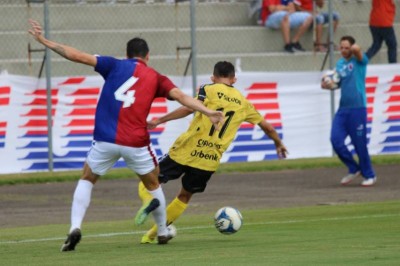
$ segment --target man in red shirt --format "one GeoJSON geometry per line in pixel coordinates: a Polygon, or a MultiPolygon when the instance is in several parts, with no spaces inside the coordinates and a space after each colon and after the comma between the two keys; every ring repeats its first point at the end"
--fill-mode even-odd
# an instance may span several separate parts
{"type": "Polygon", "coordinates": [[[263,0],[261,12],[261,24],[269,28],[276,29],[281,29],[284,42],[284,51],[291,53],[305,51],[301,45],[299,41],[300,39],[310,26],[312,22],[312,16],[307,12],[296,12],[294,5],[293,0],[263,0]],[[290,34],[291,29],[298,29],[291,39],[290,34]]]}
{"type": "Polygon", "coordinates": [[[397,63],[397,42],[393,25],[395,14],[396,7],[395,6],[394,0],[373,0],[372,3],[372,9],[371,9],[369,25],[373,41],[371,46],[366,53],[370,60],[380,49],[384,40],[388,48],[388,59],[389,63],[397,63]]]}

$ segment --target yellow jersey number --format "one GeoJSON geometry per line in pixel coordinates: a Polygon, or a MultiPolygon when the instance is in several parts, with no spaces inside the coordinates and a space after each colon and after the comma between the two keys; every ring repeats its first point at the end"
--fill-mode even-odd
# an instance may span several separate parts
{"type": "MultiPolygon", "coordinates": [[[[226,131],[235,113],[235,111],[229,111],[225,113],[225,117],[227,117],[218,135],[218,136],[221,140],[226,131]]],[[[215,128],[213,124],[210,130],[209,135],[210,136],[212,136],[215,132],[215,128]]],[[[220,108],[216,110],[219,111],[223,111],[223,108],[220,108]]]]}

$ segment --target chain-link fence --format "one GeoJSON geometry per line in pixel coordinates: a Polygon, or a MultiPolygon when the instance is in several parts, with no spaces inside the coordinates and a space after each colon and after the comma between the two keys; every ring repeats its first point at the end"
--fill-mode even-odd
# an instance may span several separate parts
{"type": "MultiPolygon", "coordinates": [[[[136,36],[140,36],[148,41],[150,48],[150,65],[163,73],[170,75],[182,75],[187,72],[190,76],[191,22],[190,1],[156,0],[47,0],[50,39],[73,46],[81,50],[94,54],[109,55],[124,58],[126,41],[136,36]]],[[[306,51],[289,55],[282,50],[283,43],[280,30],[272,30],[257,24],[258,17],[257,8],[258,0],[211,0],[195,2],[195,9],[197,74],[208,74],[217,60],[228,60],[234,62],[244,71],[298,71],[319,70],[322,66],[329,67],[325,61],[327,52],[314,52],[314,35],[312,29],[308,30],[300,40],[306,51]]],[[[0,25],[1,29],[0,68],[12,74],[38,76],[41,72],[44,54],[43,48],[28,35],[28,18],[33,18],[43,23],[45,17],[44,0],[0,0],[0,25]]],[[[340,36],[349,34],[354,36],[365,51],[372,42],[368,24],[372,0],[330,0],[334,10],[340,14],[340,23],[333,39],[337,43],[340,36]]],[[[94,75],[93,69],[69,62],[54,53],[51,56],[51,72],[53,76],[80,75],[94,75]]],[[[377,64],[387,63],[387,50],[385,44],[380,51],[370,63],[377,64]]],[[[400,36],[400,0],[396,0],[397,14],[394,27],[397,35],[400,36]]],[[[327,39],[328,28],[325,26],[323,40],[327,39]]],[[[329,0],[326,0],[324,10],[327,10],[329,0]]]]}

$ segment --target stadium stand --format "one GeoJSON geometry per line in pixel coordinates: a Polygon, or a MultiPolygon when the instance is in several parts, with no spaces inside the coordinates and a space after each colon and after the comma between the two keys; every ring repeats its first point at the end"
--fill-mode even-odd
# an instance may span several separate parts
{"type": "MultiPolygon", "coordinates": [[[[126,41],[135,36],[140,36],[146,39],[150,45],[151,55],[150,65],[167,75],[182,75],[188,62],[190,42],[190,4],[186,1],[175,4],[160,0],[155,0],[151,5],[144,0],[138,0],[133,3],[129,0],[118,0],[113,5],[103,3],[99,0],[88,0],[82,4],[77,4],[75,0],[60,1],[52,0],[49,8],[50,38],[94,54],[99,53],[123,58],[126,41]]],[[[313,53],[313,35],[310,29],[303,38],[302,44],[309,51],[290,55],[282,51],[281,33],[258,25],[256,16],[249,16],[249,1],[230,0],[222,1],[199,1],[196,6],[196,26],[198,74],[209,74],[210,68],[218,60],[228,60],[234,62],[240,59],[242,71],[306,71],[317,70],[321,68],[325,53],[313,53]]],[[[43,22],[43,3],[31,3],[27,8],[27,2],[22,0],[4,1],[0,5],[7,10],[0,17],[0,33],[3,44],[0,48],[0,70],[7,70],[10,74],[27,75],[35,75],[39,72],[43,56],[43,52],[32,52],[29,65],[28,54],[28,44],[32,43],[31,50],[41,48],[31,40],[27,33],[27,18],[32,17],[43,22]]],[[[371,40],[368,23],[371,0],[361,2],[337,0],[333,2],[335,10],[341,14],[341,23],[335,38],[336,42],[342,35],[352,34],[365,50],[370,46],[371,40]]],[[[94,71],[84,66],[72,64],[52,53],[52,76],[81,75],[93,75],[94,71]]],[[[386,46],[372,60],[373,65],[387,63],[386,46]]],[[[400,0],[396,0],[397,12],[395,27],[396,35],[400,38],[400,0]]]]}

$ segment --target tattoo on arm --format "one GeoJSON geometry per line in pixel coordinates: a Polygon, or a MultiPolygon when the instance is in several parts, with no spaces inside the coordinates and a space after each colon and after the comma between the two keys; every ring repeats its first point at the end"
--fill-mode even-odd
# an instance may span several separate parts
{"type": "Polygon", "coordinates": [[[57,46],[52,49],[52,50],[58,54],[65,58],[67,58],[65,49],[64,48],[60,46],[57,46]]]}

